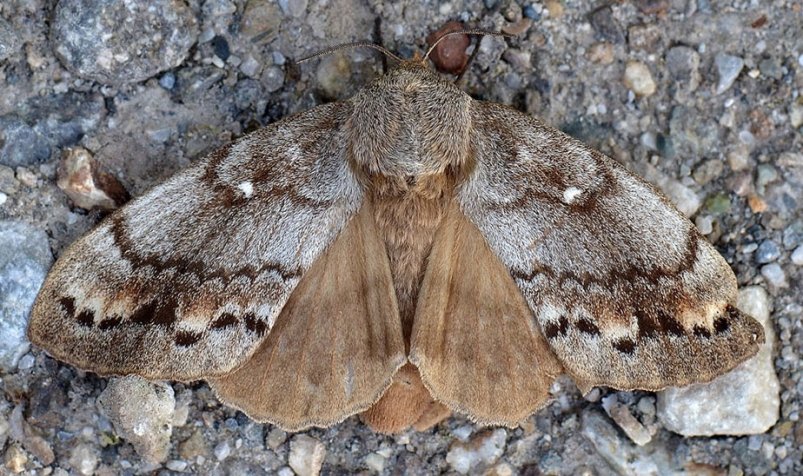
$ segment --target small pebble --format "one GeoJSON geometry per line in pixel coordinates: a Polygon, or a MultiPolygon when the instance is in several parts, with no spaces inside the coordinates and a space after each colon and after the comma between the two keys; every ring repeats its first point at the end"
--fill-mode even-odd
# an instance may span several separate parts
{"type": "Polygon", "coordinates": [[[714,61],[717,69],[719,78],[716,90],[716,94],[722,94],[730,88],[736,80],[744,65],[744,61],[741,57],[720,53],[715,56],[714,61]]]}
{"type": "Polygon", "coordinates": [[[649,69],[645,64],[637,61],[629,61],[626,67],[624,75],[624,84],[638,96],[647,97],[655,93],[657,86],[653,79],[649,69]]]}
{"type": "Polygon", "coordinates": [[[170,460],[165,465],[169,470],[179,472],[183,472],[187,468],[188,464],[187,462],[180,460],[170,460]]]}
{"type": "Polygon", "coordinates": [[[462,441],[467,441],[471,435],[473,431],[473,425],[461,425],[452,430],[451,433],[457,438],[462,441]]]}
{"type": "Polygon", "coordinates": [[[282,445],[284,444],[287,439],[287,433],[279,428],[273,427],[269,432],[266,438],[266,445],[274,451],[282,445]]]}
{"type": "Polygon", "coordinates": [[[763,76],[778,80],[783,77],[783,69],[781,64],[777,58],[765,58],[759,62],[759,69],[763,76]]]}
{"type": "Polygon", "coordinates": [[[795,248],[799,245],[803,244],[803,219],[795,222],[785,228],[783,234],[783,245],[786,250],[790,250],[795,248]]]}
{"type": "Polygon", "coordinates": [[[526,71],[530,70],[532,66],[531,61],[531,52],[509,47],[503,54],[503,59],[512,65],[517,71],[526,71]]]}
{"type": "Polygon", "coordinates": [[[35,359],[32,354],[28,353],[23,356],[19,360],[17,368],[21,370],[25,370],[29,369],[33,367],[35,363],[35,359]]]}
{"type": "Polygon", "coordinates": [[[116,432],[134,446],[135,450],[142,458],[151,463],[158,463],[166,460],[170,449],[170,439],[172,432],[172,422],[175,405],[174,391],[170,385],[163,383],[153,383],[138,377],[109,378],[106,388],[97,399],[100,408],[113,424],[116,432]]]}
{"type": "Polygon", "coordinates": [[[755,256],[756,262],[760,264],[766,264],[777,260],[781,254],[779,246],[773,240],[765,240],[758,246],[755,256]]]}
{"type": "Polygon", "coordinates": [[[486,466],[494,464],[501,456],[504,452],[506,443],[507,433],[504,429],[498,428],[496,429],[483,431],[477,434],[468,442],[455,441],[451,446],[446,456],[446,461],[453,470],[461,474],[469,474],[476,466],[486,466]]]}
{"type": "Polygon", "coordinates": [[[0,116],[0,163],[9,166],[29,165],[44,161],[50,157],[51,147],[46,137],[36,128],[32,127],[24,121],[14,116],[0,116]]]}
{"type": "Polygon", "coordinates": [[[298,476],[317,476],[320,472],[326,453],[326,448],[320,441],[307,435],[299,434],[294,437],[290,443],[290,452],[288,458],[288,464],[298,476]]]}
{"type": "Polygon", "coordinates": [[[614,60],[614,51],[612,43],[603,42],[592,44],[586,54],[586,58],[592,62],[604,65],[611,64],[614,60]]]}
{"type": "Polygon", "coordinates": [[[713,232],[713,218],[709,215],[698,215],[695,219],[695,224],[699,232],[704,235],[708,235],[713,232]]]}
{"type": "Polygon", "coordinates": [[[742,144],[739,144],[727,153],[728,164],[732,170],[739,171],[747,169],[749,165],[749,157],[750,153],[749,148],[742,144]]]}
{"type": "Polygon", "coordinates": [[[700,185],[704,185],[715,179],[721,175],[724,169],[724,165],[722,161],[715,159],[705,161],[695,169],[692,175],[695,181],[700,185]]]}
{"type": "Polygon", "coordinates": [[[216,56],[224,61],[228,60],[230,54],[230,50],[228,42],[225,37],[218,35],[211,40],[211,45],[216,56]]]}
{"type": "Polygon", "coordinates": [[[387,459],[383,456],[375,452],[367,455],[364,460],[365,465],[371,470],[380,475],[384,470],[387,459]]]}
{"type": "Polygon", "coordinates": [[[799,266],[803,265],[803,246],[798,246],[792,253],[791,255],[791,259],[792,263],[799,266]]]}
{"type": "Polygon", "coordinates": [[[530,19],[536,21],[540,20],[541,14],[531,3],[523,8],[522,12],[525,17],[530,19]]]}
{"type": "Polygon", "coordinates": [[[261,76],[261,82],[267,92],[272,93],[281,89],[284,84],[285,78],[285,74],[282,68],[277,66],[266,67],[261,76]]]}
{"type": "Polygon", "coordinates": [[[247,76],[254,78],[259,72],[261,65],[252,55],[248,55],[240,65],[240,71],[247,76]]]}
{"type": "Polygon", "coordinates": [[[646,417],[654,417],[656,413],[655,398],[651,396],[646,396],[639,399],[637,406],[638,411],[642,413],[646,417]]]}
{"type": "Polygon", "coordinates": [[[160,86],[167,90],[172,90],[175,85],[176,81],[175,75],[171,71],[161,76],[159,80],[160,86]]]}
{"type": "Polygon", "coordinates": [[[208,455],[208,447],[202,432],[201,430],[196,430],[190,437],[178,444],[178,453],[181,458],[185,460],[193,460],[199,457],[204,457],[208,455]]]}
{"type": "Polygon", "coordinates": [[[25,466],[28,461],[28,458],[24,451],[15,444],[9,446],[4,455],[4,464],[13,474],[17,474],[21,473],[25,470],[25,466]]]}
{"type": "Polygon", "coordinates": [[[803,104],[798,100],[792,104],[789,108],[789,119],[790,123],[793,128],[799,128],[803,123],[803,104]]]}
{"type": "Polygon", "coordinates": [[[70,454],[69,463],[77,473],[86,476],[93,475],[99,463],[99,456],[95,448],[86,443],[82,443],[72,448],[70,454]]]}
{"type": "Polygon", "coordinates": [[[308,0],[279,0],[278,3],[284,14],[292,17],[299,18],[306,14],[308,4],[308,0]]]}
{"type": "Polygon", "coordinates": [[[625,31],[615,18],[612,7],[608,4],[604,4],[587,15],[594,30],[604,39],[613,43],[620,44],[625,42],[625,31]]]}
{"type": "Polygon", "coordinates": [[[758,166],[756,176],[756,185],[759,191],[763,190],[766,185],[775,181],[780,177],[776,168],[769,164],[762,164],[758,166]]]}
{"type": "Polygon", "coordinates": [[[562,16],[564,11],[564,8],[562,4],[559,0],[547,0],[544,4],[549,13],[549,18],[556,19],[562,16]]]}
{"type": "MultiPolygon", "coordinates": [[[[117,178],[104,170],[89,151],[80,147],[66,149],[59,164],[57,184],[60,189],[66,193],[77,206],[88,210],[95,208],[110,210],[114,209],[124,204],[130,199],[130,195],[117,178]]],[[[171,131],[166,129],[167,137],[169,137],[171,131]]],[[[158,130],[153,135],[158,136],[158,130]]]]}
{"type": "Polygon", "coordinates": [[[222,461],[229,457],[232,451],[232,449],[228,441],[225,440],[214,447],[214,452],[215,457],[218,461],[222,461]]]}
{"type": "Polygon", "coordinates": [[[773,263],[762,266],[760,271],[762,276],[765,278],[770,285],[776,288],[784,288],[788,286],[785,273],[782,267],[776,263],[773,263]]]}
{"type": "Polygon", "coordinates": [[[617,424],[633,442],[642,447],[651,441],[652,436],[648,431],[629,410],[628,406],[618,401],[617,394],[612,394],[602,398],[602,407],[606,412],[617,424]]]}

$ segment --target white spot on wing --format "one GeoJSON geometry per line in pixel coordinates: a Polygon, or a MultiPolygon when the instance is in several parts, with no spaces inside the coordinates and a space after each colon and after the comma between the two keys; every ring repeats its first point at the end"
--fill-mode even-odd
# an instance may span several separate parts
{"type": "Polygon", "coordinates": [[[253,184],[249,181],[244,181],[246,182],[241,182],[237,187],[241,190],[245,197],[246,198],[250,198],[253,194],[253,184]]]}
{"type": "Polygon", "coordinates": [[[577,187],[569,186],[563,193],[563,202],[569,205],[573,203],[576,199],[583,191],[577,187]]]}

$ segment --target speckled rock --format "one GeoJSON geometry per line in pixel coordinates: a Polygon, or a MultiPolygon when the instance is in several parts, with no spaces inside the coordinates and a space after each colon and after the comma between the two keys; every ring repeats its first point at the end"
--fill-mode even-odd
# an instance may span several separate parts
{"type": "Polygon", "coordinates": [[[0,369],[10,371],[16,366],[20,357],[28,351],[30,345],[25,336],[25,331],[30,311],[36,296],[52,263],[52,259],[47,236],[43,231],[20,222],[10,221],[0,221],[0,298],[0,362],[0,369]]]}
{"type": "Polygon", "coordinates": [[[197,20],[186,3],[178,0],[155,0],[145,3],[132,0],[109,2],[98,0],[60,0],[54,10],[51,34],[56,54],[66,67],[76,75],[103,83],[116,84],[140,81],[181,64],[198,35],[197,20]]]}
{"type": "Polygon", "coordinates": [[[149,382],[141,378],[133,377],[115,378],[109,379],[107,386],[99,398],[98,402],[102,410],[113,424],[119,436],[132,444],[139,455],[147,461],[160,462],[167,458],[172,430],[173,412],[175,408],[174,391],[170,385],[149,382]]]}
{"type": "Polygon", "coordinates": [[[762,434],[775,424],[779,416],[780,399],[779,394],[779,382],[773,366],[773,347],[775,343],[775,336],[772,324],[769,319],[771,307],[768,294],[762,287],[752,286],[740,290],[737,306],[760,321],[765,328],[766,342],[761,346],[758,354],[729,373],[719,377],[707,384],[700,384],[682,388],[671,388],[658,393],[657,407],[659,417],[667,429],[686,436],[762,434]]]}

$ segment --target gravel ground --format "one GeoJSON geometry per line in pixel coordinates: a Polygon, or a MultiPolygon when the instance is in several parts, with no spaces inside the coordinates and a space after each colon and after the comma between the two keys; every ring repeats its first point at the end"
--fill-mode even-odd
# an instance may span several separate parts
{"type": "Polygon", "coordinates": [[[337,473],[426,474],[803,474],[801,279],[803,262],[803,33],[803,5],[798,1],[680,0],[512,2],[504,0],[388,3],[372,0],[164,0],[107,2],[99,0],[6,0],[0,4],[0,428],[1,473],[32,474],[333,474],[337,473]],[[55,361],[23,340],[29,307],[55,255],[99,221],[105,213],[231,139],[297,111],[348,97],[382,71],[383,59],[372,50],[348,50],[296,66],[290,61],[334,44],[356,40],[378,41],[404,57],[425,49],[427,35],[449,21],[516,34],[516,38],[484,38],[460,84],[472,97],[514,105],[599,149],[662,188],[732,264],[742,288],[739,305],[766,322],[770,341],[753,363],[705,388],[682,392],[613,392],[600,388],[583,397],[569,380],[559,380],[551,389],[556,401],[516,429],[480,428],[457,416],[427,432],[385,436],[373,434],[356,417],[329,429],[289,434],[220,405],[205,384],[152,384],[136,379],[103,379],[55,361]]]}

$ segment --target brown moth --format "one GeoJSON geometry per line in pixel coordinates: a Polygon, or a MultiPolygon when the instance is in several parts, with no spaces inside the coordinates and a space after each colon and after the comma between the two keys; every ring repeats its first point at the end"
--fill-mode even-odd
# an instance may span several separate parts
{"type": "Polygon", "coordinates": [[[385,433],[430,426],[454,411],[483,424],[516,425],[548,402],[550,385],[559,374],[569,374],[583,393],[595,386],[653,390],[711,380],[755,354],[765,335],[760,324],[734,307],[737,280],[726,262],[662,194],[612,160],[534,118],[505,106],[475,100],[417,60],[405,61],[348,100],[320,106],[254,132],[212,154],[117,211],[64,252],[51,271],[35,303],[28,331],[30,340],[60,360],[102,375],[128,375],[183,381],[207,380],[221,400],[254,418],[290,430],[332,425],[358,412],[372,428],[385,433]]]}

